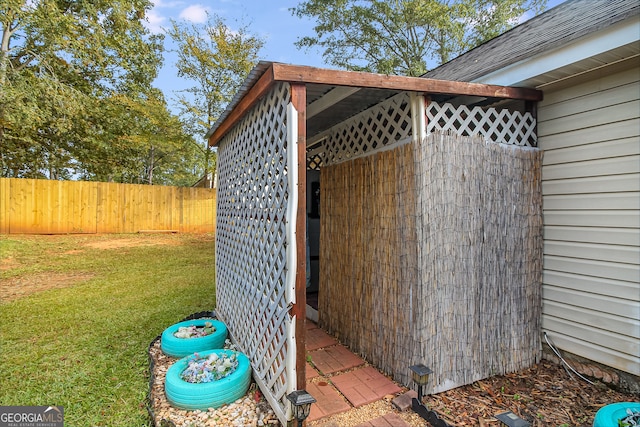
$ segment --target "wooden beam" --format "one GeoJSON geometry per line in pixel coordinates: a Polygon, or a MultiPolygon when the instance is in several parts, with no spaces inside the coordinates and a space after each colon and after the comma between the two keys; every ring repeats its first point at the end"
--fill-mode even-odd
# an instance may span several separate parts
{"type": "Polygon", "coordinates": [[[296,233],[297,262],[296,269],[296,301],[291,310],[291,315],[296,317],[296,380],[297,390],[306,389],[306,256],[306,219],[307,215],[306,200],[306,85],[294,82],[291,86],[291,102],[297,112],[298,132],[297,136],[298,154],[298,188],[289,190],[298,192],[298,199],[296,233]]]}
{"type": "Polygon", "coordinates": [[[209,138],[209,146],[216,146],[221,138],[243,117],[246,112],[250,110],[271,87],[274,83],[273,64],[264,73],[239,102],[228,116],[212,134],[209,138]]]}
{"type": "Polygon", "coordinates": [[[410,77],[325,69],[305,66],[299,66],[273,63],[273,80],[293,82],[321,84],[341,86],[375,88],[420,92],[427,94],[465,95],[533,101],[542,101],[542,92],[534,89],[510,87],[475,83],[439,80],[416,77],[410,77]]]}
{"type": "Polygon", "coordinates": [[[342,100],[361,90],[360,88],[350,88],[342,86],[343,87],[336,87],[308,106],[307,111],[307,119],[308,119],[331,107],[342,100]]]}

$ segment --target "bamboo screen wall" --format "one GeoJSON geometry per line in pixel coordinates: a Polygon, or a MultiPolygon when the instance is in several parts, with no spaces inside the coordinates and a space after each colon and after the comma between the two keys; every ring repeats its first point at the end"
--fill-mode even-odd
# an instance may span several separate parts
{"type": "Polygon", "coordinates": [[[291,188],[295,188],[289,180],[292,176],[287,156],[290,143],[287,132],[289,100],[289,84],[279,83],[219,142],[218,153],[219,158],[216,257],[216,295],[218,316],[226,323],[234,340],[252,362],[253,374],[269,402],[284,425],[289,418],[289,404],[285,395],[296,388],[295,361],[295,341],[291,335],[294,327],[289,311],[293,296],[288,279],[293,272],[287,269],[287,257],[297,248],[289,241],[290,233],[287,229],[292,209],[288,207],[291,188]]]}
{"type": "Polygon", "coordinates": [[[535,363],[540,357],[540,294],[542,246],[540,174],[541,154],[538,150],[484,142],[484,139],[432,133],[424,142],[403,145],[392,150],[323,168],[321,175],[321,233],[319,314],[321,326],[338,336],[341,341],[404,384],[409,382],[408,366],[421,362],[433,368],[432,391],[438,392],[493,375],[517,370],[535,363]]]}

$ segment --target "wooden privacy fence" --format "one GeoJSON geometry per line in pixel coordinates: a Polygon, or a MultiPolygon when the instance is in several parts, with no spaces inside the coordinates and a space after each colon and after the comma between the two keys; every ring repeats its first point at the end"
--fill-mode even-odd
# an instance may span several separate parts
{"type": "Polygon", "coordinates": [[[215,189],[108,183],[5,178],[0,178],[0,234],[30,233],[35,234],[82,233],[130,233],[144,231],[213,232],[215,226],[216,194],[215,189]]]}

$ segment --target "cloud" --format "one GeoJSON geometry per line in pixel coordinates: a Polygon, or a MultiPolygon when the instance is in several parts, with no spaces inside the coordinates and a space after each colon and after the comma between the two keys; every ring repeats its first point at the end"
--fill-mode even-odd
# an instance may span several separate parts
{"type": "Polygon", "coordinates": [[[148,11],[146,16],[147,18],[146,26],[149,30],[151,32],[155,34],[161,33],[163,31],[162,28],[163,23],[166,21],[166,18],[162,16],[153,9],[148,11]]]}
{"type": "Polygon", "coordinates": [[[207,12],[211,9],[208,7],[206,7],[199,4],[189,6],[181,11],[179,18],[198,24],[207,22],[207,12]]]}
{"type": "Polygon", "coordinates": [[[162,7],[165,8],[171,8],[178,7],[184,4],[184,1],[179,0],[175,1],[157,0],[151,0],[151,4],[152,2],[156,8],[162,7]]]}

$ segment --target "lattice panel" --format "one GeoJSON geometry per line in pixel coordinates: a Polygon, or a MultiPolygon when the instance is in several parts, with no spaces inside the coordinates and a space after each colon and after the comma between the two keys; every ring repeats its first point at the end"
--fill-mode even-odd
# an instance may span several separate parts
{"type": "MultiPolygon", "coordinates": [[[[323,150],[312,150],[307,153],[307,168],[317,170],[321,167],[341,162],[399,142],[412,135],[411,122],[411,110],[408,93],[401,93],[385,101],[332,128],[323,134],[323,150]]],[[[461,136],[479,135],[490,141],[521,146],[537,146],[536,120],[531,114],[503,109],[474,107],[470,109],[463,105],[457,107],[448,103],[440,104],[431,101],[426,108],[428,134],[435,131],[448,131],[461,136]]]]}
{"type": "Polygon", "coordinates": [[[521,113],[517,111],[499,110],[492,108],[484,109],[480,107],[469,108],[463,105],[457,107],[447,103],[441,105],[431,101],[427,107],[427,132],[430,133],[437,130],[442,131],[449,131],[461,136],[482,135],[485,139],[495,142],[523,146],[537,146],[536,121],[530,113],[521,113]]]}
{"type": "Polygon", "coordinates": [[[319,170],[323,163],[322,162],[322,156],[316,153],[307,153],[306,164],[307,169],[310,170],[319,170]]]}
{"type": "Polygon", "coordinates": [[[408,93],[403,92],[388,99],[342,123],[330,129],[324,142],[324,150],[323,157],[316,156],[312,161],[314,165],[321,163],[325,165],[333,164],[356,157],[366,153],[392,144],[411,135],[411,110],[408,93]]]}
{"type": "Polygon", "coordinates": [[[289,404],[286,399],[287,387],[287,353],[292,350],[293,344],[287,341],[287,332],[292,323],[286,287],[286,209],[290,191],[287,179],[287,106],[290,97],[288,84],[282,83],[275,86],[224,138],[219,145],[218,191],[216,253],[216,289],[217,311],[221,319],[225,321],[234,340],[251,361],[255,377],[280,420],[286,425],[289,404]]]}

